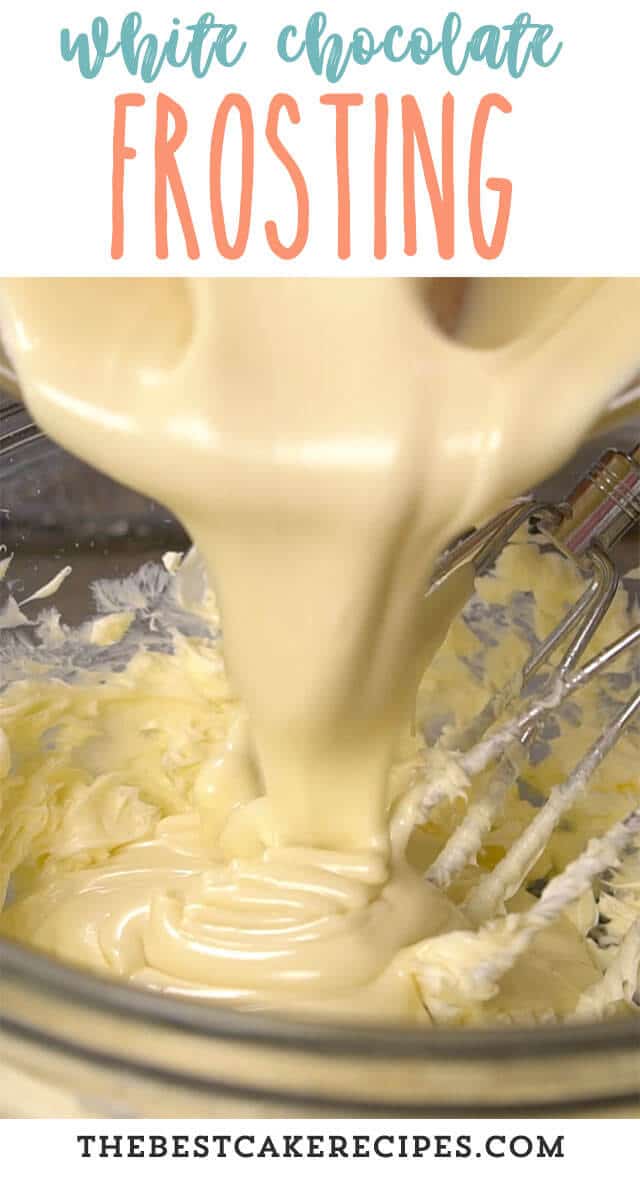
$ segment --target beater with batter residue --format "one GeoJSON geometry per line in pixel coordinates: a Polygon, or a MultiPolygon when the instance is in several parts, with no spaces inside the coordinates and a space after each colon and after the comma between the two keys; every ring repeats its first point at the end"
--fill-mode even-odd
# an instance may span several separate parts
{"type": "MultiPolygon", "coordinates": [[[[629,455],[613,449],[606,452],[560,506],[528,498],[520,500],[446,551],[433,576],[432,591],[461,566],[471,564],[478,576],[490,570],[512,535],[526,524],[544,548],[554,548],[575,563],[587,583],[583,594],[530,656],[520,673],[490,699],[467,727],[446,734],[426,777],[410,791],[396,812],[392,828],[393,849],[403,850],[416,823],[425,824],[440,804],[464,795],[472,779],[492,768],[485,790],[474,800],[428,870],[425,878],[446,889],[477,855],[526,762],[542,728],[560,705],[640,641],[640,626],[636,625],[584,663],[580,662],[614,599],[620,576],[610,551],[632,527],[640,524],[640,444],[629,455]],[[515,699],[521,698],[521,706],[514,712],[515,699]]],[[[462,907],[475,932],[450,934],[427,940],[417,950],[421,960],[417,975],[425,1002],[435,1018],[454,1019],[457,1005],[491,998],[502,975],[514,965],[536,935],[591,887],[606,870],[617,867],[640,831],[640,805],[600,837],[592,839],[581,855],[547,883],[535,904],[528,911],[500,916],[504,905],[522,886],[564,816],[579,799],[591,777],[640,708],[640,692],[637,688],[563,782],[552,789],[541,809],[497,865],[474,884],[462,907]]],[[[582,994],[576,1014],[590,1014],[598,996],[604,997],[618,982],[622,998],[636,1005],[640,970],[640,922],[633,921],[602,983],[582,994]]]]}

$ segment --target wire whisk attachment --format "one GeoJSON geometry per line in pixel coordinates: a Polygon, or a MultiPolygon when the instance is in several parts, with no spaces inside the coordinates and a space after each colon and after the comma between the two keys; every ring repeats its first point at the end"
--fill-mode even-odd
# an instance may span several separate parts
{"type": "MultiPolygon", "coordinates": [[[[447,734],[444,742],[427,760],[426,772],[396,809],[392,825],[392,844],[397,853],[405,849],[415,824],[426,824],[441,804],[467,798],[473,780],[487,773],[478,793],[470,798],[465,814],[427,870],[426,879],[445,890],[477,856],[490,831],[504,811],[509,792],[517,782],[546,721],[568,699],[640,642],[640,625],[634,626],[586,661],[585,654],[612,603],[621,578],[610,553],[626,533],[640,524],[640,444],[631,453],[608,450],[560,504],[548,504],[529,497],[513,504],[480,529],[468,534],[443,555],[433,576],[431,590],[447,580],[461,565],[472,564],[478,576],[490,571],[515,532],[527,525],[534,541],[571,559],[585,582],[583,593],[546,637],[536,645],[520,672],[490,697],[471,722],[447,734]]],[[[635,689],[563,781],[552,789],[539,810],[495,866],[476,879],[461,906],[470,931],[428,940],[421,945],[417,974],[425,1001],[438,1015],[438,1004],[486,999],[543,927],[567,909],[607,869],[615,869],[640,833],[640,806],[614,825],[546,885],[540,899],[526,912],[504,914],[504,907],[523,886],[559,824],[583,794],[590,779],[640,709],[640,689],[635,689]]],[[[635,921],[620,948],[625,971],[634,963],[640,971],[640,925],[635,921]]],[[[637,992],[637,983],[625,989],[629,1002],[637,992]]],[[[616,962],[606,978],[615,981],[616,962]]]]}

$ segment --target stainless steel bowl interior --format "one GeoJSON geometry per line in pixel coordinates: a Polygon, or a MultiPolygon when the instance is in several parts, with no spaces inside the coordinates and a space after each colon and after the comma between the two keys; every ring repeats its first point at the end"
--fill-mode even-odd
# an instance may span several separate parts
{"type": "MultiPolygon", "coordinates": [[[[137,1114],[155,1117],[264,1116],[448,1116],[640,1113],[640,1017],[587,1025],[548,1026],[531,1029],[430,1032],[303,1021],[233,1011],[153,994],[67,967],[31,950],[0,940],[0,1061],[28,1077],[46,1077],[49,1084],[81,1096],[84,1114],[137,1114]]],[[[95,576],[122,576],[168,549],[185,548],[185,532],[166,509],[112,483],[31,429],[24,409],[7,400],[0,409],[0,540],[16,555],[11,574],[19,589],[34,589],[70,560],[75,571],[55,599],[68,622],[78,622],[88,613],[88,582],[95,576]]],[[[546,495],[563,491],[604,442],[591,442],[565,473],[548,481],[546,495]]],[[[620,427],[605,442],[626,448],[640,438],[639,424],[620,427]]],[[[638,539],[632,545],[640,562],[638,539]]]]}

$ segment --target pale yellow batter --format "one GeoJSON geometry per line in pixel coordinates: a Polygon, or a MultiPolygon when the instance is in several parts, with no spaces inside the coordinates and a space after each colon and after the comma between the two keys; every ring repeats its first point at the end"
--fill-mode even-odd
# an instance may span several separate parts
{"type": "MultiPolygon", "coordinates": [[[[421,287],[410,281],[340,282],[13,282],[5,285],[4,331],[28,401],[42,427],[93,463],[170,505],[191,531],[208,565],[223,623],[225,675],[217,646],[179,639],[173,656],[142,651],[103,684],[84,675],[70,686],[39,677],[10,687],[3,712],[9,757],[2,860],[15,875],[17,904],[3,914],[4,930],[64,957],[156,986],[252,1006],[385,1014],[401,1019],[545,1018],[580,1010],[580,995],[600,983],[600,969],[584,932],[565,916],[546,932],[485,1002],[453,1003],[428,974],[457,961],[457,953],[425,947],[423,939],[455,934],[458,951],[470,928],[456,885],[445,891],[424,880],[425,854],[454,825],[456,802],[406,850],[393,810],[430,765],[448,762],[443,751],[424,754],[410,735],[420,678],[472,588],[466,571],[425,600],[431,566],[446,541],[556,465],[640,361],[640,281],[496,282],[472,289],[462,311],[456,343],[435,328],[421,287]]],[[[125,610],[87,629],[98,644],[129,628],[125,610]]],[[[458,667],[442,707],[463,708],[468,674],[458,667]]],[[[422,691],[445,662],[461,650],[454,644],[439,654],[422,691]]],[[[527,811],[515,796],[505,831],[527,811]]],[[[626,1001],[615,987],[606,1004],[626,1001]]]]}

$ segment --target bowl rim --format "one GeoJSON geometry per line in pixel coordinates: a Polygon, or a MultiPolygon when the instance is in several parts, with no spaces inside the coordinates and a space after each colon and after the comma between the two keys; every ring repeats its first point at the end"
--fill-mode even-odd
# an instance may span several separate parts
{"type": "MultiPolygon", "coordinates": [[[[114,977],[99,975],[54,959],[36,950],[6,939],[0,939],[0,979],[7,974],[56,999],[111,1013],[129,1022],[143,1020],[146,1025],[164,1025],[193,1038],[231,1041],[241,1044],[320,1052],[327,1055],[360,1057],[370,1055],[374,1045],[376,1057],[446,1058],[463,1061],[502,1061],[530,1057],[534,1039],[537,1057],[581,1056],[632,1050],[636,1045],[640,1056],[640,1014],[601,1021],[570,1021],[495,1028],[420,1028],[412,1026],[358,1024],[349,1019],[320,1019],[225,1007],[186,999],[176,994],[153,991],[121,982],[114,977]]],[[[3,1008],[0,1001],[0,1026],[9,1029],[20,1026],[3,1008]]]]}

